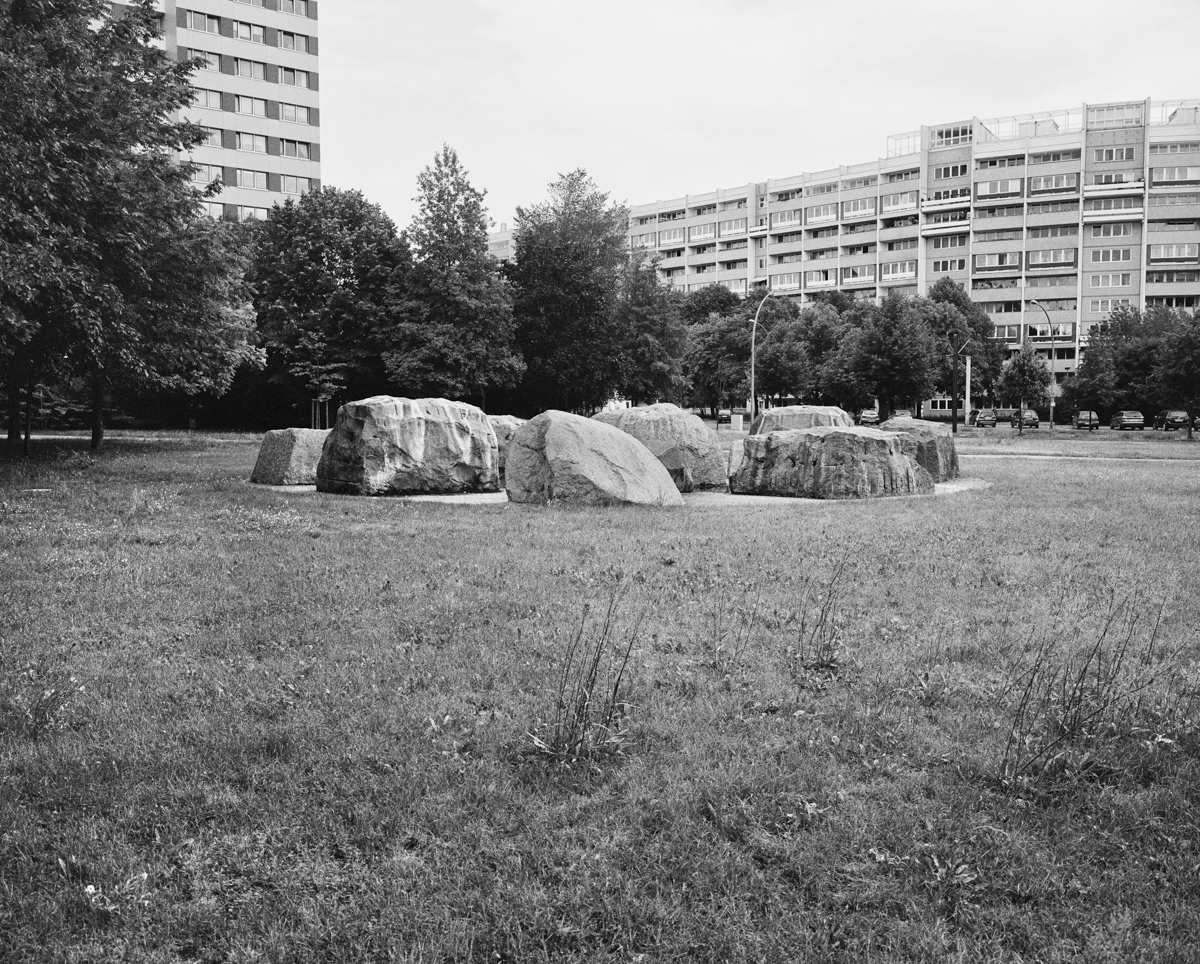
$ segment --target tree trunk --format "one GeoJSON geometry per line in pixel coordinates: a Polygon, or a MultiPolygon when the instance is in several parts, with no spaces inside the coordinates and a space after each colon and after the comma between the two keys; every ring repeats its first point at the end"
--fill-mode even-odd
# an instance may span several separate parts
{"type": "Polygon", "coordinates": [[[102,377],[97,373],[93,379],[91,388],[92,424],[90,451],[99,451],[103,445],[104,437],[103,407],[104,397],[104,389],[102,377]]]}

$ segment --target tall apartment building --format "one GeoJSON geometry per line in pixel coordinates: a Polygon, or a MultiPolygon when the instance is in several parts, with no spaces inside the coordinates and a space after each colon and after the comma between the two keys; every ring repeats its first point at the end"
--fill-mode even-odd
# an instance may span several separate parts
{"type": "Polygon", "coordinates": [[[997,336],[1015,348],[1029,329],[1042,357],[1054,356],[1057,380],[1072,372],[1088,331],[1119,304],[1194,308],[1200,305],[1200,100],[1155,102],[1146,99],[987,120],[973,118],[890,136],[885,159],[632,207],[628,242],[660,257],[659,275],[685,291],[716,282],[742,294],[767,289],[807,302],[815,293],[837,290],[859,298],[880,298],[890,290],[922,295],[938,278],[951,277],[993,316],[997,336]]]}
{"type": "Polygon", "coordinates": [[[155,0],[163,16],[163,38],[167,54],[175,60],[198,58],[206,65],[191,77],[197,98],[181,115],[205,128],[208,138],[190,156],[199,165],[194,179],[201,184],[221,181],[222,193],[207,205],[210,216],[230,219],[265,218],[272,204],[320,187],[320,133],[317,0],[155,0]]]}

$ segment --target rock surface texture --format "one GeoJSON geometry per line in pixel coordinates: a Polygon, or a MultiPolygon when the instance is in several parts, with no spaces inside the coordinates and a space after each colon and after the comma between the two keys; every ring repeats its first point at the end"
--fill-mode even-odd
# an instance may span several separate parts
{"type": "Polygon", "coordinates": [[[664,465],[638,440],[607,423],[552,409],[537,416],[518,429],[510,444],[506,466],[506,489],[510,501],[520,503],[560,503],[594,505],[627,504],[677,507],[684,503],[664,465]]]}
{"type": "Polygon", "coordinates": [[[341,405],[316,470],[318,491],[364,495],[391,495],[439,493],[492,492],[499,490],[497,438],[486,415],[476,406],[444,399],[408,399],[383,395],[341,405]]]}
{"type": "Polygon", "coordinates": [[[739,460],[731,460],[730,491],[736,494],[754,494],[826,499],[842,499],[914,494],[930,494],[934,491],[931,476],[904,453],[900,435],[861,427],[825,427],[802,430],[779,431],[764,435],[751,435],[744,440],[739,460]]]}
{"type": "Polygon", "coordinates": [[[699,489],[725,487],[727,483],[725,461],[716,434],[697,416],[667,402],[639,408],[631,408],[596,414],[594,419],[617,428],[639,440],[664,465],[680,493],[699,489]]]}
{"type": "Polygon", "coordinates": [[[878,428],[882,431],[899,433],[905,452],[930,474],[934,482],[943,482],[958,478],[959,466],[954,437],[949,426],[942,423],[910,418],[894,418],[886,421],[878,428]]]}
{"type": "Polygon", "coordinates": [[[508,448],[512,438],[516,431],[526,420],[507,415],[488,415],[487,417],[495,434],[498,447],[498,469],[501,482],[504,479],[508,448]]]}
{"type": "Polygon", "coordinates": [[[264,436],[251,478],[252,483],[272,485],[311,485],[315,483],[317,468],[329,430],[319,430],[290,428],[268,431],[264,436]]]}
{"type": "Polygon", "coordinates": [[[854,427],[853,416],[836,406],[819,406],[799,405],[797,406],[784,406],[763,411],[751,424],[749,435],[765,435],[775,431],[802,429],[831,426],[840,427],[854,427]]]}

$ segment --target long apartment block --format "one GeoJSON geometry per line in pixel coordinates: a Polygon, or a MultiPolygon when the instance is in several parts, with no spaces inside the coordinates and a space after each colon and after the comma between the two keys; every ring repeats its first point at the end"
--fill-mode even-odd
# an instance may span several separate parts
{"type": "Polygon", "coordinates": [[[162,17],[163,39],[168,56],[176,60],[199,59],[204,65],[191,76],[196,100],[180,114],[203,127],[208,139],[190,153],[199,168],[194,176],[199,185],[219,181],[222,192],[207,205],[209,216],[230,219],[264,219],[272,205],[320,187],[320,124],[318,46],[318,3],[314,0],[155,0],[162,17]]]}
{"type": "Polygon", "coordinates": [[[1195,308],[1200,302],[1200,100],[1161,102],[1142,100],[985,120],[974,117],[889,137],[885,159],[631,207],[629,246],[658,255],[660,276],[684,291],[716,283],[742,294],[765,289],[808,302],[817,292],[840,291],[857,298],[880,298],[890,290],[921,295],[942,276],[952,278],[994,317],[997,336],[1015,347],[1030,329],[1041,354],[1054,357],[1059,381],[1072,370],[1089,330],[1119,304],[1195,308]]]}

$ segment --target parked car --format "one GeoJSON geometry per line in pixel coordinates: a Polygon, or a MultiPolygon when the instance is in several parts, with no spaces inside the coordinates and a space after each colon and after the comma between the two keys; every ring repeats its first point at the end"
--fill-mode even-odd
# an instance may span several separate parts
{"type": "Polygon", "coordinates": [[[892,412],[890,418],[913,418],[912,412],[910,410],[902,409],[900,410],[896,410],[892,412]]]}
{"type": "MultiPolygon", "coordinates": [[[[1020,414],[1020,423],[1023,427],[1030,428],[1038,428],[1040,424],[1039,418],[1036,412],[1032,410],[1023,410],[1020,414]]],[[[1015,425],[1018,419],[1014,417],[1013,421],[1015,425]]]]}
{"type": "Polygon", "coordinates": [[[1156,415],[1153,422],[1153,429],[1170,431],[1187,428],[1188,422],[1188,413],[1181,410],[1163,410],[1156,415]]]}
{"type": "Polygon", "coordinates": [[[1144,417],[1140,411],[1130,410],[1124,410],[1116,413],[1110,423],[1111,430],[1144,430],[1144,417]]]}
{"type": "Polygon", "coordinates": [[[731,411],[726,409],[722,409],[718,411],[717,418],[717,422],[718,424],[731,422],[731,411]]]}
{"type": "Polygon", "coordinates": [[[995,428],[997,424],[997,416],[994,410],[989,409],[987,410],[981,410],[974,414],[973,423],[977,427],[986,427],[995,428]]]}
{"type": "Polygon", "coordinates": [[[877,425],[881,422],[879,412],[875,409],[865,409],[860,412],[856,421],[860,425],[877,425]]]}
{"type": "Polygon", "coordinates": [[[1074,416],[1072,422],[1074,428],[1092,431],[1098,430],[1100,426],[1100,421],[1096,412],[1092,411],[1079,411],[1074,416]]]}

